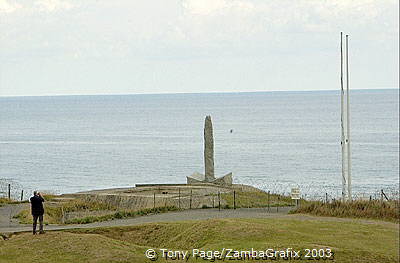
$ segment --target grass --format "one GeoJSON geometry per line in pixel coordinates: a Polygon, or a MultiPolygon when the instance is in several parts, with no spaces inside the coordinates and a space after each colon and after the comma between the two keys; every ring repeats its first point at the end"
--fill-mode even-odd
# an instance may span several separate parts
{"type": "MultiPolygon", "coordinates": [[[[298,250],[308,248],[330,248],[334,253],[334,259],[330,262],[398,262],[399,256],[399,245],[398,226],[392,223],[378,222],[374,223],[357,220],[348,220],[344,221],[309,218],[309,220],[300,219],[294,216],[280,219],[219,219],[165,223],[155,223],[136,226],[89,229],[80,229],[48,232],[44,235],[34,236],[28,233],[15,235],[6,241],[0,240],[0,263],[29,262],[89,263],[108,262],[149,262],[144,256],[144,251],[149,248],[153,248],[159,252],[158,248],[165,248],[179,250],[189,250],[196,248],[207,250],[220,250],[224,248],[247,250],[253,248],[257,250],[264,250],[268,248],[283,249],[290,247],[298,250]]],[[[200,262],[192,258],[188,262],[200,262]]]]}
{"type": "Polygon", "coordinates": [[[48,201],[52,201],[60,197],[58,196],[60,195],[50,194],[43,194],[42,197],[43,197],[45,201],[50,202],[48,201]]]}
{"type": "Polygon", "coordinates": [[[0,206],[2,206],[8,204],[13,204],[26,203],[29,201],[16,201],[11,199],[5,198],[0,198],[0,206]]]}
{"type": "MultiPolygon", "coordinates": [[[[45,207],[44,224],[62,224],[63,213],[73,212],[92,211],[117,210],[116,208],[107,204],[98,202],[88,201],[81,199],[70,200],[72,201],[62,202],[45,202],[45,207]]],[[[29,209],[25,209],[27,210],[23,210],[14,217],[20,220],[18,221],[23,224],[30,224],[32,220],[29,209]]],[[[45,195],[45,200],[52,200],[54,197],[47,198],[45,195]]]]}
{"type": "Polygon", "coordinates": [[[296,209],[291,211],[291,213],[304,213],[321,216],[339,217],[362,218],[378,219],[383,220],[396,222],[400,222],[399,204],[394,201],[387,202],[383,202],[376,200],[367,201],[361,200],[349,202],[342,202],[337,200],[329,203],[319,202],[321,201],[310,202],[306,202],[296,209]]]}
{"type": "MultiPolygon", "coordinates": [[[[267,192],[261,191],[253,191],[249,192],[235,191],[235,198],[236,208],[267,207],[269,203],[271,207],[281,206],[279,207],[286,206],[293,206],[294,204],[290,197],[276,194],[270,194],[269,196],[267,192]]],[[[226,206],[223,208],[233,208],[234,203],[234,199],[233,192],[229,193],[222,193],[220,198],[226,202],[226,206]]]]}
{"type": "Polygon", "coordinates": [[[176,211],[179,209],[174,206],[169,206],[165,207],[159,207],[139,210],[137,211],[118,211],[112,214],[105,215],[101,216],[90,216],[81,218],[77,218],[64,222],[67,224],[85,224],[89,223],[105,221],[117,219],[131,218],[134,217],[148,215],[148,214],[163,213],[171,211],[176,211]]]}
{"type": "MultiPolygon", "coordinates": [[[[153,209],[142,209],[138,211],[120,209],[102,202],[90,201],[84,199],[62,200],[58,195],[47,194],[42,196],[46,200],[45,207],[44,224],[84,224],[123,218],[134,217],[151,213],[160,213],[177,210],[177,208],[172,206],[160,207],[153,209]],[[75,212],[75,218],[69,219],[64,216],[75,212]],[[89,212],[100,212],[98,213],[91,213],[89,212]]],[[[294,205],[290,197],[273,194],[268,195],[265,191],[254,191],[248,192],[236,191],[236,207],[267,207],[269,203],[270,207],[279,206],[289,206],[294,205]]],[[[30,224],[32,220],[29,208],[18,213],[14,218],[18,219],[21,224],[30,224]]],[[[233,208],[233,192],[231,193],[225,193],[221,194],[222,208],[227,209],[233,208]]],[[[202,208],[212,208],[203,204],[202,208]]]]}
{"type": "MultiPolygon", "coordinates": [[[[117,210],[113,208],[100,203],[90,202],[86,202],[82,200],[75,200],[62,206],[63,208],[58,204],[51,206],[46,206],[45,211],[44,220],[44,224],[87,224],[89,223],[105,221],[117,219],[129,218],[151,214],[159,213],[163,213],[171,211],[176,211],[179,209],[174,206],[159,207],[153,208],[143,209],[135,211],[125,210],[117,210]],[[105,215],[95,216],[86,216],[63,221],[62,218],[62,211],[68,212],[85,211],[99,211],[108,210],[111,209],[115,210],[110,213],[105,215]]],[[[17,218],[21,224],[32,224],[32,217],[29,209],[23,210],[13,217],[17,218]]]]}

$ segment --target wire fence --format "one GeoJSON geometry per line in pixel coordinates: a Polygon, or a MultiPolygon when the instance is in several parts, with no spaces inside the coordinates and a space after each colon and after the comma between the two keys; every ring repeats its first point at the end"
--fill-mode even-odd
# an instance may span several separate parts
{"type": "MultiPolygon", "coordinates": [[[[263,195],[255,195],[249,196],[247,192],[240,189],[220,189],[216,188],[212,191],[205,193],[196,189],[190,190],[182,190],[167,191],[159,190],[154,193],[154,199],[146,206],[150,207],[154,205],[158,207],[163,206],[175,206],[184,209],[198,208],[239,207],[267,207],[279,204],[285,206],[294,203],[290,197],[290,189],[283,191],[277,187],[267,191],[262,191],[263,195]]],[[[17,201],[26,201],[32,195],[33,189],[26,187],[14,180],[8,179],[0,178],[0,198],[8,198],[17,201]]],[[[395,188],[376,189],[371,192],[354,193],[351,200],[365,200],[400,201],[400,191],[395,188]]],[[[301,199],[305,200],[329,202],[337,200],[341,200],[341,196],[337,192],[331,191],[321,192],[318,194],[307,194],[306,190],[302,189],[301,199]]]]}
{"type": "Polygon", "coordinates": [[[0,178],[0,198],[7,198],[16,201],[23,201],[28,200],[29,196],[31,196],[33,191],[33,190],[28,187],[25,187],[21,184],[14,180],[10,179],[8,179],[0,178]]]}
{"type": "MultiPolygon", "coordinates": [[[[285,196],[290,196],[291,188],[299,188],[301,193],[301,198],[305,200],[316,201],[320,200],[321,201],[326,199],[326,193],[332,199],[338,200],[342,198],[341,194],[341,190],[338,186],[326,185],[321,182],[308,182],[306,183],[302,182],[298,184],[291,182],[284,182],[276,180],[266,181],[262,181],[255,179],[246,180],[239,182],[251,185],[264,191],[269,191],[272,193],[279,194],[285,196]]],[[[399,200],[399,184],[395,184],[392,186],[376,186],[371,189],[371,186],[353,186],[353,190],[352,199],[355,200],[375,200],[380,199],[381,191],[382,189],[390,200],[399,200]]]]}
{"type": "MultiPolygon", "coordinates": [[[[181,209],[215,208],[222,209],[253,208],[264,208],[272,212],[284,211],[281,207],[293,207],[301,204],[298,200],[293,200],[289,194],[285,193],[273,193],[270,191],[248,191],[237,188],[230,189],[224,188],[216,188],[204,194],[204,189],[176,188],[168,189],[162,188],[151,192],[149,202],[142,202],[144,208],[175,207],[181,209]]],[[[352,198],[353,201],[361,200],[372,201],[380,200],[381,201],[399,201],[399,191],[395,191],[390,189],[380,189],[382,190],[371,193],[356,194],[352,198]]],[[[329,203],[335,201],[340,201],[341,198],[328,193],[323,193],[325,194],[309,196],[306,200],[311,201],[320,201],[325,203],[329,203]]],[[[137,209],[134,205],[131,209],[137,209]]],[[[305,200],[303,197],[301,199],[305,200]]]]}
{"type": "MultiPolygon", "coordinates": [[[[179,209],[187,209],[212,208],[225,209],[248,208],[265,208],[293,206],[295,205],[295,201],[286,196],[286,197],[268,192],[258,191],[248,191],[239,189],[217,188],[207,189],[206,193],[204,188],[194,188],[192,189],[184,187],[180,188],[159,189],[152,191],[146,196],[149,198],[147,202],[141,202],[142,208],[175,207],[179,209]]],[[[133,206],[129,209],[137,209],[136,205],[139,202],[132,202],[133,206]]],[[[107,200],[103,198],[102,202],[107,202],[107,200]]],[[[109,195],[108,198],[112,199],[109,195]]],[[[131,197],[134,199],[137,197],[131,197]]],[[[122,202],[126,204],[123,200],[122,202]]]]}
{"type": "MultiPolygon", "coordinates": [[[[360,192],[352,194],[352,200],[365,200],[363,201],[371,200],[394,201],[400,201],[400,191],[392,188],[386,188],[384,189],[377,190],[370,192],[360,192]]],[[[318,201],[329,202],[337,200],[341,200],[343,198],[339,195],[326,192],[321,194],[308,195],[306,194],[302,195],[302,199],[307,200],[314,201],[318,201]]]]}

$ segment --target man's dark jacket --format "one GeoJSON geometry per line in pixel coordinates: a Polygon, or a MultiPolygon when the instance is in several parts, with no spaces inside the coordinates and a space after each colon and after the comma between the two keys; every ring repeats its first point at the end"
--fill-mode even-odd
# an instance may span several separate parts
{"type": "Polygon", "coordinates": [[[32,215],[42,215],[44,214],[44,210],[43,205],[44,199],[40,196],[36,195],[30,198],[30,199],[32,215]]]}

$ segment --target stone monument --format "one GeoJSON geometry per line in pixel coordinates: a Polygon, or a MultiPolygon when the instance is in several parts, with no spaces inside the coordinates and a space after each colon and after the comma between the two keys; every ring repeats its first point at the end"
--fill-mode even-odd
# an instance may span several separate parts
{"type": "Polygon", "coordinates": [[[210,116],[206,116],[204,127],[204,152],[205,174],[205,181],[207,182],[211,182],[215,180],[214,169],[214,147],[213,130],[211,118],[210,116]]]}
{"type": "Polygon", "coordinates": [[[232,173],[229,173],[222,177],[216,178],[214,174],[214,147],[213,128],[211,118],[211,116],[206,116],[205,120],[204,131],[204,153],[205,173],[204,175],[196,172],[190,176],[187,176],[187,184],[211,183],[226,186],[232,185],[232,173]]]}

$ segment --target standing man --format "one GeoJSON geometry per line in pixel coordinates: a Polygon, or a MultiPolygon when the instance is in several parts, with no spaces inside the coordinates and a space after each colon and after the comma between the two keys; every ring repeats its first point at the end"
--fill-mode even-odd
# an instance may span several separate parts
{"type": "Polygon", "coordinates": [[[39,219],[40,228],[39,229],[39,233],[42,234],[44,233],[43,228],[43,217],[44,211],[43,204],[44,200],[40,192],[34,191],[34,196],[30,198],[31,207],[31,211],[33,218],[33,233],[35,236],[36,232],[37,220],[39,219]]]}

